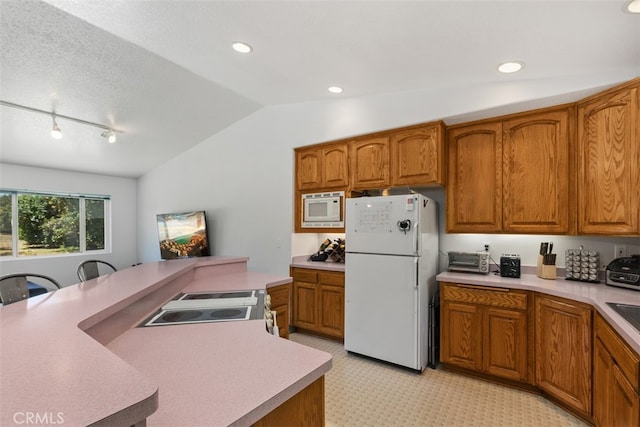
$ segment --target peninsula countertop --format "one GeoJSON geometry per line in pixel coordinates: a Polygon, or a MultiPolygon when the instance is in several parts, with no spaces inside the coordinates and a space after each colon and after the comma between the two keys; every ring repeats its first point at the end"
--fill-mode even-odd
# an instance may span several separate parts
{"type": "Polygon", "coordinates": [[[605,303],[609,302],[640,305],[640,292],[632,290],[609,286],[602,283],[598,284],[567,280],[560,278],[553,280],[543,279],[531,274],[525,274],[518,278],[508,278],[497,276],[492,274],[488,275],[448,272],[444,272],[437,275],[436,279],[440,282],[450,282],[464,284],[528,290],[548,294],[589,304],[595,308],[636,352],[640,355],[640,333],[621,316],[605,303]]]}
{"type": "Polygon", "coordinates": [[[176,260],[144,264],[0,308],[1,340],[0,362],[2,366],[0,416],[0,425],[21,425],[29,415],[68,425],[132,425],[147,418],[147,425],[245,425],[255,422],[326,373],[331,367],[331,355],[267,334],[264,320],[258,320],[139,328],[135,326],[174,295],[182,291],[258,289],[290,282],[290,278],[246,271],[246,257],[210,257],[201,259],[176,260]]]}

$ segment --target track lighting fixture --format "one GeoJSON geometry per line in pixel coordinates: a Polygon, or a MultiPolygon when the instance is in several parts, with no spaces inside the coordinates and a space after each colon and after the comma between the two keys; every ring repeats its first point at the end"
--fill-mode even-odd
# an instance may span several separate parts
{"type": "Polygon", "coordinates": [[[102,133],[101,136],[107,139],[109,143],[115,143],[116,141],[116,137],[115,133],[111,130],[109,130],[102,133]]]}
{"type": "Polygon", "coordinates": [[[105,131],[100,135],[107,139],[109,143],[116,143],[116,133],[124,133],[123,131],[104,125],[68,116],[57,114],[53,111],[51,112],[0,100],[0,105],[17,109],[43,114],[50,115],[53,121],[53,126],[51,132],[51,136],[56,139],[62,139],[62,132],[55,119],[63,119],[90,126],[99,128],[105,131]]]}
{"type": "Polygon", "coordinates": [[[55,139],[61,139],[62,137],[62,132],[60,128],[58,126],[56,122],[55,115],[52,115],[53,123],[53,127],[51,131],[51,136],[55,139]]]}

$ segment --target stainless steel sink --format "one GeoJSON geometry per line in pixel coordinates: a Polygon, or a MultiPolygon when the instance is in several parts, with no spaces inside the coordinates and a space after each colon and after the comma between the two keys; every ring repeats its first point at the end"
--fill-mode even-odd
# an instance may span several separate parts
{"type": "Polygon", "coordinates": [[[614,310],[636,329],[640,333],[640,305],[632,305],[620,303],[615,303],[607,302],[606,304],[610,306],[614,310]]]}

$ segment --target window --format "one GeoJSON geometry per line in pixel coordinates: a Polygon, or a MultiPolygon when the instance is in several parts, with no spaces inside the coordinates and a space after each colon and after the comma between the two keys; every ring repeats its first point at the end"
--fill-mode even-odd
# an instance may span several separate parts
{"type": "Polygon", "coordinates": [[[21,191],[0,190],[0,257],[12,256],[21,257],[93,252],[108,250],[109,196],[101,196],[40,193],[21,191]]]}

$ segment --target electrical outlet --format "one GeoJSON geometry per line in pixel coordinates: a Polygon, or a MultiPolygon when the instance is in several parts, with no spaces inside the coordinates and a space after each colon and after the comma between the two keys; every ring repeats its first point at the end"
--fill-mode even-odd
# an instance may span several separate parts
{"type": "Polygon", "coordinates": [[[484,243],[484,250],[487,252],[491,251],[490,250],[490,244],[488,243],[484,243]]]}
{"type": "Polygon", "coordinates": [[[614,248],[614,258],[626,257],[627,255],[627,249],[626,245],[615,245],[614,248]]]}

